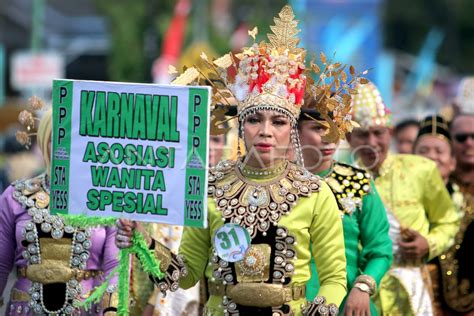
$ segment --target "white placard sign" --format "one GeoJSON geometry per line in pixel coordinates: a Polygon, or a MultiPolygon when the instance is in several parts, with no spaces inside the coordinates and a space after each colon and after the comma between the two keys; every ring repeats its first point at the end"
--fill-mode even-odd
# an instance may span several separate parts
{"type": "Polygon", "coordinates": [[[135,220],[200,227],[205,227],[207,223],[207,171],[210,89],[206,87],[199,87],[65,80],[55,80],[53,86],[53,128],[51,184],[51,213],[127,218],[135,220]]]}

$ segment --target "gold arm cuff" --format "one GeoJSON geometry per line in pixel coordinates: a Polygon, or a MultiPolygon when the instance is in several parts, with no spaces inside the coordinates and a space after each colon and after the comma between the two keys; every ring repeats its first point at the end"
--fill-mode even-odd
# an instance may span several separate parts
{"type": "Polygon", "coordinates": [[[154,240],[154,254],[156,258],[160,261],[160,270],[165,273],[168,269],[172,261],[172,255],[170,250],[158,241],[154,240]]]}
{"type": "Polygon", "coordinates": [[[165,278],[159,279],[152,277],[153,281],[161,293],[165,295],[168,290],[173,292],[179,289],[179,281],[182,277],[186,277],[188,273],[184,260],[184,257],[177,255],[172,254],[170,250],[162,244],[157,242],[153,239],[151,246],[150,244],[150,249],[154,249],[155,256],[160,262],[160,268],[161,272],[165,273],[165,278]]]}

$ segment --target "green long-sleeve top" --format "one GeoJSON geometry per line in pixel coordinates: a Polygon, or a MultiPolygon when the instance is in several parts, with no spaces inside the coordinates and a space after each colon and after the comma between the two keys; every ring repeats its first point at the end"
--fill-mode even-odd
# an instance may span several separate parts
{"type": "MultiPolygon", "coordinates": [[[[349,290],[359,275],[364,274],[372,276],[378,284],[392,263],[392,243],[388,235],[389,225],[383,203],[369,175],[364,170],[340,163],[335,163],[332,170],[328,169],[318,174],[325,179],[336,197],[340,209],[343,225],[347,265],[347,282],[349,290]]],[[[307,285],[307,298],[312,299],[317,293],[319,285],[316,265],[312,261],[312,276],[307,285]]],[[[377,315],[375,307],[371,301],[371,315],[377,315]]],[[[339,310],[342,311],[343,305],[339,310]]]]}

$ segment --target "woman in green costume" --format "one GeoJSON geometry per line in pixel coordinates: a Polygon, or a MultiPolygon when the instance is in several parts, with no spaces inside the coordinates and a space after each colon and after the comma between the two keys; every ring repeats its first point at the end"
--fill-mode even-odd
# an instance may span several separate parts
{"type": "MultiPolygon", "coordinates": [[[[329,185],[337,200],[343,224],[344,236],[346,250],[348,295],[343,302],[340,309],[344,315],[377,315],[377,311],[370,297],[376,293],[376,287],[392,263],[392,243],[388,234],[389,226],[384,206],[369,175],[365,170],[337,162],[332,159],[339,144],[323,140],[327,130],[327,126],[317,112],[303,110],[304,114],[300,116],[299,125],[299,130],[305,167],[313,173],[318,175],[329,185]]],[[[314,262],[312,262],[312,276],[307,285],[307,299],[313,299],[319,288],[318,276],[314,262]]],[[[311,104],[315,99],[307,99],[305,103],[306,107],[315,108],[311,104]]]]}
{"type": "MultiPolygon", "coordinates": [[[[160,263],[159,270],[167,275],[162,280],[154,280],[161,292],[191,287],[205,275],[209,280],[210,297],[205,308],[206,315],[338,315],[338,307],[346,293],[346,266],[343,231],[337,204],[327,184],[303,168],[297,126],[297,122],[305,93],[312,92],[324,98],[325,110],[342,100],[347,103],[347,89],[341,90],[337,96],[326,96],[326,89],[311,80],[313,71],[325,76],[344,65],[332,65],[322,72],[304,66],[305,50],[298,47],[297,26],[291,7],[285,6],[276,18],[268,41],[255,44],[235,56],[240,60],[235,78],[227,78],[227,68],[237,66],[233,56],[229,54],[212,61],[201,55],[212,74],[206,74],[197,67],[189,68],[175,80],[175,84],[199,84],[206,79],[214,86],[213,102],[224,102],[228,95],[233,95],[236,99],[240,133],[248,154],[236,161],[222,161],[209,171],[208,229],[185,227],[177,256],[157,241],[150,241],[150,246],[160,263]],[[317,297],[309,303],[305,298],[306,284],[310,278],[310,261],[312,257],[317,263],[321,284],[317,297]],[[296,163],[287,159],[290,151],[295,151],[296,163]],[[220,78],[217,88],[216,78],[220,78]]],[[[138,224],[122,220],[118,224],[117,245],[122,248],[130,247],[133,229],[139,229],[138,224]]],[[[336,134],[346,133],[329,118],[336,134]]],[[[222,121],[216,111],[213,120],[222,121]]]]}

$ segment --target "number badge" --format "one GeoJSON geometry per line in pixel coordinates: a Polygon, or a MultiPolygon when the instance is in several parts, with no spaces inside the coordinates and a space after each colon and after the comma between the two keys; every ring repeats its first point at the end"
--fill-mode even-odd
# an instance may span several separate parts
{"type": "Polygon", "coordinates": [[[224,260],[230,262],[236,262],[241,261],[244,257],[246,252],[250,245],[250,236],[246,229],[236,224],[228,224],[230,223],[224,225],[215,232],[214,239],[215,248],[219,257],[224,260]]]}

